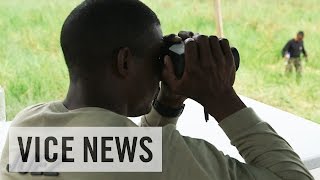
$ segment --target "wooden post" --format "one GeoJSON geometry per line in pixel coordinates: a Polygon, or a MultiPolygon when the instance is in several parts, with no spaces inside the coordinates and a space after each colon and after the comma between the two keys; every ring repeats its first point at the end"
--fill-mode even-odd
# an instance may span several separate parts
{"type": "Polygon", "coordinates": [[[217,36],[220,38],[224,37],[223,26],[222,14],[221,7],[221,0],[213,0],[215,1],[214,5],[216,18],[217,36]]]}
{"type": "MultiPolygon", "coordinates": [[[[224,37],[223,28],[222,14],[221,7],[221,0],[213,0],[215,1],[214,6],[216,18],[216,20],[217,34],[216,34],[218,38],[222,38],[224,37]]],[[[206,123],[209,119],[209,115],[206,110],[207,109],[204,109],[204,112],[206,123]]]]}

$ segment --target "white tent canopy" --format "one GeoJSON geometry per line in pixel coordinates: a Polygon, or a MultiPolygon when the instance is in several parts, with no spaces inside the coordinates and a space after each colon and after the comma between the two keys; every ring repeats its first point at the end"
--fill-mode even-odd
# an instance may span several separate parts
{"type": "MultiPolygon", "coordinates": [[[[290,143],[293,148],[299,155],[309,170],[315,169],[313,172],[317,180],[320,177],[320,140],[318,139],[320,136],[320,125],[275,108],[256,101],[245,97],[241,97],[247,106],[252,107],[262,119],[266,121],[283,137],[290,143]]],[[[203,108],[197,103],[191,100],[187,100],[185,109],[178,123],[177,128],[183,135],[204,139],[213,144],[219,149],[225,153],[243,162],[243,160],[236,149],[230,144],[229,140],[213,118],[207,123],[205,121],[203,115],[203,108]]],[[[219,37],[223,37],[223,26],[221,6],[220,0],[214,0],[217,28],[217,34],[219,37]]],[[[0,122],[0,154],[1,154],[10,122],[0,122]]],[[[136,123],[140,122],[140,118],[131,118],[136,123]]]]}

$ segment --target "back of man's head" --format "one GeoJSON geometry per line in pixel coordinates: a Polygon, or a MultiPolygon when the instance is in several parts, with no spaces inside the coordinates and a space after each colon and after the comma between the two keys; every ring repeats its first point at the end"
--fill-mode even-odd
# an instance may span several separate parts
{"type": "Polygon", "coordinates": [[[147,42],[145,42],[140,38],[145,38],[149,28],[156,25],[161,25],[155,13],[149,8],[141,2],[137,0],[85,0],[71,12],[65,21],[61,33],[61,46],[64,54],[65,60],[69,70],[70,76],[80,76],[97,70],[107,64],[121,47],[128,47],[134,55],[138,56],[143,52],[144,48],[148,46],[147,42]]]}
{"type": "Polygon", "coordinates": [[[304,31],[300,31],[296,34],[299,36],[304,36],[304,31]]]}

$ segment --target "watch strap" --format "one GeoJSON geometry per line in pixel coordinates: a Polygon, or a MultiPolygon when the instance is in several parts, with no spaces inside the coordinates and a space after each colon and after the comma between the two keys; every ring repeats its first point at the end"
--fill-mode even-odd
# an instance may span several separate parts
{"type": "Polygon", "coordinates": [[[181,115],[184,109],[185,105],[184,103],[181,107],[177,108],[172,108],[165,105],[164,105],[157,100],[154,100],[153,105],[154,109],[161,115],[165,117],[174,118],[172,117],[177,117],[181,115]]]}

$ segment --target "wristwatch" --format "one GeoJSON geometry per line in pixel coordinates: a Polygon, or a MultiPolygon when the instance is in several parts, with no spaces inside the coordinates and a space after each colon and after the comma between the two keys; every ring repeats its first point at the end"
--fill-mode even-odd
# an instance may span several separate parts
{"type": "Polygon", "coordinates": [[[153,106],[156,111],[161,115],[165,117],[172,118],[177,117],[181,115],[184,109],[185,105],[184,103],[182,106],[181,106],[177,108],[172,108],[162,104],[157,100],[155,99],[153,102],[153,106]]]}

